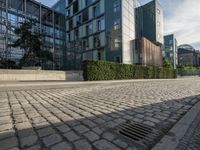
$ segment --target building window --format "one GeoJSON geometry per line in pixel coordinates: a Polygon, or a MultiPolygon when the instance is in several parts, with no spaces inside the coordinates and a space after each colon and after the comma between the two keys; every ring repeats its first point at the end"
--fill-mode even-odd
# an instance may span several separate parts
{"type": "Polygon", "coordinates": [[[113,5],[113,11],[116,12],[120,11],[120,1],[119,0],[115,0],[114,4],[113,5]]]}
{"type": "Polygon", "coordinates": [[[73,22],[72,18],[69,22],[69,29],[70,31],[73,27],[73,22]]]}
{"type": "Polygon", "coordinates": [[[85,0],[85,5],[88,6],[91,4],[92,4],[92,0],[85,0]]]}
{"type": "Polygon", "coordinates": [[[89,39],[84,39],[83,42],[83,50],[88,50],[89,49],[88,40],[89,39]]]}
{"type": "Polygon", "coordinates": [[[70,5],[73,1],[74,0],[67,0],[67,4],[70,5]]]}
{"type": "Polygon", "coordinates": [[[158,21],[157,20],[157,25],[160,26],[160,22],[158,21]]]}
{"type": "Polygon", "coordinates": [[[98,36],[94,36],[94,48],[96,48],[100,47],[101,44],[99,36],[97,35],[98,36]]]}
{"type": "Polygon", "coordinates": [[[115,59],[116,62],[121,63],[121,59],[120,56],[116,56],[115,59]]]}
{"type": "Polygon", "coordinates": [[[68,18],[71,14],[71,12],[69,8],[66,13],[66,15],[68,18]]]}
{"type": "Polygon", "coordinates": [[[97,5],[93,7],[93,17],[98,17],[100,14],[100,4],[98,3],[97,5]]]}
{"type": "Polygon", "coordinates": [[[118,38],[114,40],[114,47],[116,48],[120,48],[121,44],[120,40],[118,38]]]}
{"type": "Polygon", "coordinates": [[[82,22],[84,22],[88,21],[89,17],[88,13],[88,9],[84,10],[86,11],[83,11],[82,16],[82,22]]]}
{"type": "Polygon", "coordinates": [[[78,12],[79,5],[79,1],[75,1],[73,4],[73,13],[76,14],[74,13],[78,12]]]}
{"type": "Polygon", "coordinates": [[[99,49],[97,53],[97,59],[100,60],[104,60],[104,49],[99,49]]]}
{"type": "Polygon", "coordinates": [[[86,36],[87,36],[93,33],[93,26],[92,22],[86,25],[86,36]]]}
{"type": "Polygon", "coordinates": [[[70,33],[67,33],[66,36],[67,41],[70,41],[70,33]]]}
{"type": "Polygon", "coordinates": [[[105,22],[104,18],[99,18],[101,19],[97,20],[97,30],[100,31],[104,30],[105,28],[105,22]]]}
{"type": "Polygon", "coordinates": [[[119,18],[115,20],[114,23],[114,30],[116,30],[120,29],[120,19],[119,18]]]}
{"type": "Polygon", "coordinates": [[[82,22],[82,16],[80,15],[76,17],[77,26],[78,24],[79,26],[82,22]]]}
{"type": "Polygon", "coordinates": [[[157,8],[157,13],[160,14],[160,9],[157,8]]]}
{"type": "Polygon", "coordinates": [[[79,37],[79,30],[77,28],[74,32],[74,37],[76,41],[79,37]]]}

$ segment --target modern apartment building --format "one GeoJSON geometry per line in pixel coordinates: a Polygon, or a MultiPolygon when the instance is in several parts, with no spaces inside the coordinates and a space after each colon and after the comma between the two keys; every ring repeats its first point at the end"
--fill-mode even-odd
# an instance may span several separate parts
{"type": "MultiPolygon", "coordinates": [[[[160,46],[163,42],[163,13],[162,8],[159,3],[155,0],[141,7],[137,0],[66,0],[66,10],[67,18],[66,22],[67,30],[67,60],[69,69],[81,69],[81,62],[85,60],[100,60],[115,61],[120,63],[129,64],[143,64],[140,57],[141,56],[141,50],[136,49],[136,39],[146,38],[147,39],[157,46],[160,46]]],[[[160,57],[156,60],[161,64],[161,50],[156,52],[158,52],[160,57]]],[[[155,62],[153,59],[151,62],[155,62]]]]}
{"type": "Polygon", "coordinates": [[[8,47],[8,43],[9,44],[17,38],[14,33],[15,28],[20,26],[20,23],[28,19],[33,19],[37,21],[36,27],[34,26],[33,30],[44,34],[42,38],[44,44],[42,48],[44,50],[51,51],[53,54],[54,63],[47,62],[42,65],[43,69],[61,69],[65,68],[65,62],[64,57],[66,53],[65,50],[65,40],[66,38],[65,33],[66,29],[65,20],[65,15],[53,10],[53,9],[43,5],[33,0],[0,0],[0,58],[9,59],[18,63],[20,58],[21,58],[23,54],[23,50],[15,48],[8,47]]]}
{"type": "Polygon", "coordinates": [[[163,54],[162,52],[163,58],[164,58],[169,61],[173,64],[174,69],[176,69],[176,67],[178,64],[178,58],[177,54],[178,52],[177,47],[178,49],[177,45],[177,41],[174,35],[172,34],[170,35],[168,35],[164,36],[164,41],[163,50],[163,54]]]}
{"type": "Polygon", "coordinates": [[[136,8],[136,37],[139,38],[144,37],[146,38],[155,44],[159,46],[161,46],[162,45],[164,41],[163,40],[163,11],[162,7],[158,1],[156,0],[152,0],[152,1],[140,7],[136,8]]]}
{"type": "Polygon", "coordinates": [[[144,5],[137,8],[136,9],[135,17],[136,29],[136,36],[134,54],[134,64],[150,65],[154,65],[161,66],[162,64],[162,52],[161,47],[163,43],[163,10],[161,6],[157,0],[154,0],[144,5]]]}
{"type": "Polygon", "coordinates": [[[135,38],[135,8],[139,6],[138,1],[134,0],[67,0],[66,6],[67,18],[67,54],[68,58],[69,68],[80,69],[82,60],[103,60],[116,61],[121,63],[132,64],[133,62],[133,41],[135,38]]]}
{"type": "Polygon", "coordinates": [[[56,11],[65,15],[66,15],[66,8],[65,10],[66,6],[66,0],[58,0],[53,6],[52,8],[56,11]]]}

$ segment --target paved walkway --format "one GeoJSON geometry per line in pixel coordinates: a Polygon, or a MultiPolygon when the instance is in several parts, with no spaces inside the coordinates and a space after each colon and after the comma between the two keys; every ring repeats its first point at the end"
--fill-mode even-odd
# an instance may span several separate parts
{"type": "Polygon", "coordinates": [[[14,87],[10,90],[1,88],[0,97],[0,149],[10,149],[14,150],[21,149],[37,150],[37,149],[68,150],[117,150],[123,149],[128,150],[140,150],[147,149],[115,133],[114,128],[119,125],[129,120],[144,124],[155,128],[166,133],[186,112],[200,100],[200,80],[196,79],[186,79],[182,80],[145,81],[137,82],[128,82],[89,84],[73,85],[58,85],[45,87],[39,86],[30,88],[22,87],[14,87]]]}
{"type": "Polygon", "coordinates": [[[190,128],[189,128],[187,132],[181,140],[179,144],[176,149],[177,150],[199,150],[200,148],[200,111],[199,113],[195,119],[195,120],[192,124],[190,128]]]}

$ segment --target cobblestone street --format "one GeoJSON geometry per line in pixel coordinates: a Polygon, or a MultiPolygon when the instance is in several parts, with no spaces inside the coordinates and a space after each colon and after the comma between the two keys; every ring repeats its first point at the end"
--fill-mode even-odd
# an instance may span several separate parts
{"type": "MultiPolygon", "coordinates": [[[[134,121],[154,128],[165,133],[193,106],[200,100],[200,80],[196,79],[144,81],[138,82],[134,81],[114,83],[91,84],[68,86],[59,85],[46,87],[39,86],[36,88],[13,88],[10,90],[2,88],[0,94],[0,150],[8,149],[17,150],[37,150],[41,149],[62,150],[142,150],[149,149],[116,133],[114,129],[119,125],[128,121],[134,121]]],[[[195,136],[199,139],[194,143],[200,145],[199,134],[195,136]]]]}

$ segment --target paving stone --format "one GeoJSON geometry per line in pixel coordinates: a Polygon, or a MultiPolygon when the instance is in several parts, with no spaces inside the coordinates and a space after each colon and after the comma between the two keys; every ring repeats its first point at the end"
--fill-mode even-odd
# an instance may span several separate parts
{"type": "Polygon", "coordinates": [[[115,137],[115,135],[109,132],[105,132],[103,135],[103,139],[104,138],[110,141],[113,141],[115,137]]]}
{"type": "Polygon", "coordinates": [[[62,139],[58,134],[53,134],[47,137],[43,138],[43,141],[46,147],[48,147],[57,143],[63,140],[62,139]]]}
{"type": "Polygon", "coordinates": [[[3,116],[5,117],[0,117],[0,121],[1,119],[0,124],[0,125],[12,123],[12,118],[9,116],[3,116]]]}
{"type": "Polygon", "coordinates": [[[26,149],[27,150],[41,150],[41,146],[39,145],[35,145],[33,146],[26,149]]]}
{"type": "Polygon", "coordinates": [[[45,128],[44,128],[37,131],[40,137],[43,137],[48,135],[56,133],[55,132],[55,130],[53,128],[49,127],[45,128]]]}
{"type": "Polygon", "coordinates": [[[13,125],[11,124],[2,124],[4,125],[0,125],[0,132],[7,130],[9,130],[13,128],[13,125]]]}
{"type": "Polygon", "coordinates": [[[76,148],[76,150],[92,150],[92,147],[90,143],[89,143],[85,140],[78,140],[80,141],[76,141],[74,144],[76,148]]]}
{"type": "Polygon", "coordinates": [[[9,150],[21,150],[17,147],[12,148],[8,149],[9,150]]]}
{"type": "Polygon", "coordinates": [[[84,119],[82,122],[82,123],[91,128],[95,127],[96,125],[97,124],[92,121],[87,119],[84,119]]]}
{"type": "Polygon", "coordinates": [[[150,121],[154,123],[160,123],[161,121],[155,118],[150,117],[146,117],[143,119],[150,121]]]}
{"type": "Polygon", "coordinates": [[[160,115],[155,115],[154,117],[161,120],[166,120],[168,118],[160,115]]]}
{"type": "Polygon", "coordinates": [[[25,137],[21,139],[20,138],[21,147],[28,147],[32,146],[36,143],[38,139],[36,135],[32,135],[32,136],[25,137]]]}
{"type": "Polygon", "coordinates": [[[88,140],[92,142],[98,140],[100,137],[95,133],[91,131],[87,132],[83,135],[88,139],[88,140]]]}
{"type": "Polygon", "coordinates": [[[63,135],[71,142],[72,142],[76,140],[80,139],[80,138],[75,132],[71,131],[63,135]]]}
{"type": "Polygon", "coordinates": [[[155,126],[155,123],[154,123],[150,121],[144,121],[143,123],[150,126],[155,126]]]}
{"type": "Polygon", "coordinates": [[[95,144],[93,144],[96,149],[99,150],[121,150],[113,144],[105,140],[100,140],[95,142],[93,143],[95,144]]]}
{"type": "Polygon", "coordinates": [[[0,132],[0,140],[10,137],[12,137],[16,134],[15,133],[14,129],[9,129],[11,130],[7,130],[0,132]]]}
{"type": "Polygon", "coordinates": [[[105,120],[101,119],[102,118],[98,118],[93,121],[98,124],[102,124],[105,123],[105,120]]]}
{"type": "Polygon", "coordinates": [[[3,150],[4,150],[18,146],[18,142],[16,137],[11,137],[0,141],[0,148],[3,150]]]}
{"type": "Polygon", "coordinates": [[[85,126],[83,125],[77,125],[79,126],[75,126],[74,129],[75,130],[79,133],[81,133],[81,134],[86,132],[90,130],[85,126]]]}
{"type": "Polygon", "coordinates": [[[114,128],[119,124],[113,121],[108,121],[110,122],[106,122],[104,125],[108,128],[114,128]]]}
{"type": "Polygon", "coordinates": [[[71,130],[67,125],[60,125],[62,126],[58,126],[57,128],[60,132],[65,133],[71,130]]]}
{"type": "Polygon", "coordinates": [[[62,142],[60,143],[59,143],[51,147],[51,150],[72,150],[72,147],[66,142],[62,142]]]}
{"type": "Polygon", "coordinates": [[[129,145],[123,141],[119,139],[115,139],[117,140],[113,141],[115,144],[124,149],[129,145]]]}
{"type": "Polygon", "coordinates": [[[98,127],[96,127],[92,129],[93,131],[99,135],[101,135],[104,131],[105,129],[98,127]]]}

